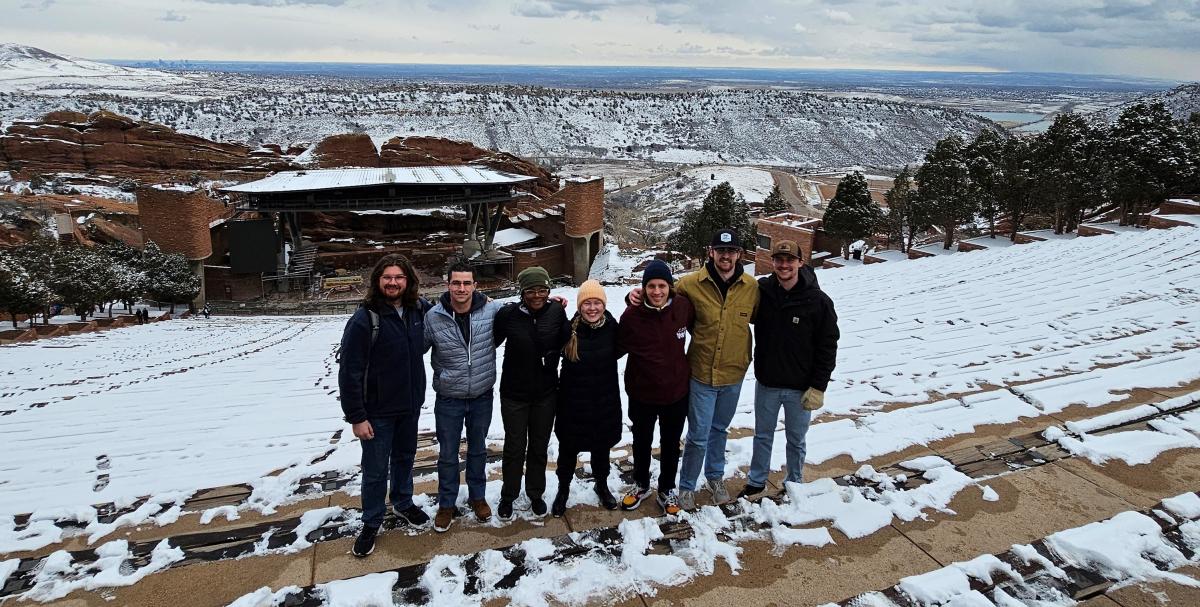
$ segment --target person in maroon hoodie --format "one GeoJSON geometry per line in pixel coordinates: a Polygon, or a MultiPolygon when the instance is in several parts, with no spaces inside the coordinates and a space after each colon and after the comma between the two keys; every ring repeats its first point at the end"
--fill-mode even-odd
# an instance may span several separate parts
{"type": "Polygon", "coordinates": [[[627,307],[622,315],[618,330],[618,344],[629,356],[626,367],[625,384],[629,399],[628,415],[632,424],[635,486],[622,498],[621,507],[625,510],[634,510],[651,494],[650,483],[651,450],[655,421],[659,423],[661,464],[659,476],[657,501],[666,514],[677,514],[680,510],[676,485],[680,453],[680,440],[687,417],[690,369],[685,353],[686,338],[695,318],[694,308],[686,297],[673,293],[674,280],[668,264],[654,259],[644,270],[642,281],[644,300],[641,305],[627,307]]]}

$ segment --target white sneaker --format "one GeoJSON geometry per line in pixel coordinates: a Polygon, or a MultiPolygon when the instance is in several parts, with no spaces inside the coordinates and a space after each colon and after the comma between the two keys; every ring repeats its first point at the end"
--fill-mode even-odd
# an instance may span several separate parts
{"type": "Polygon", "coordinates": [[[718,479],[716,480],[706,480],[706,488],[711,492],[714,504],[720,505],[730,501],[730,496],[722,479],[718,479]]]}
{"type": "Polygon", "coordinates": [[[690,511],[695,509],[695,491],[689,490],[679,490],[678,495],[678,502],[681,509],[690,511]]]}

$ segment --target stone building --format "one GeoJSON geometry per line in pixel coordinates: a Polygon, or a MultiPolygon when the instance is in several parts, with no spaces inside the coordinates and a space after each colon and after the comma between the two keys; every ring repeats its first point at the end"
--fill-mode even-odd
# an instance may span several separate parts
{"type": "Polygon", "coordinates": [[[822,223],[821,219],[803,216],[788,211],[760,218],[756,222],[758,237],[755,259],[755,273],[760,275],[772,272],[770,250],[774,243],[780,240],[791,240],[796,242],[805,262],[812,263],[813,250],[824,250],[825,234],[820,230],[822,223]]]}

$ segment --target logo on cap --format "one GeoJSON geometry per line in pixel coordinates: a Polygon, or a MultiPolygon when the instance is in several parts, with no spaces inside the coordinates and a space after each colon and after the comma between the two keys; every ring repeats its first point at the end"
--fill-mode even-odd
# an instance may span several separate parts
{"type": "Polygon", "coordinates": [[[730,233],[726,232],[721,234],[720,237],[721,242],[728,243],[732,242],[732,236],[730,233]]]}

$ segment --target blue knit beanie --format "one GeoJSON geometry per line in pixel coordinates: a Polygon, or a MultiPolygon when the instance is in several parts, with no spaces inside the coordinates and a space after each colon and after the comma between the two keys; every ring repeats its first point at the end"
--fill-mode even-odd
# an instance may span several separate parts
{"type": "Polygon", "coordinates": [[[671,270],[668,264],[658,259],[653,259],[643,271],[642,284],[643,288],[651,279],[660,279],[665,280],[668,284],[673,286],[674,282],[671,270]]]}

